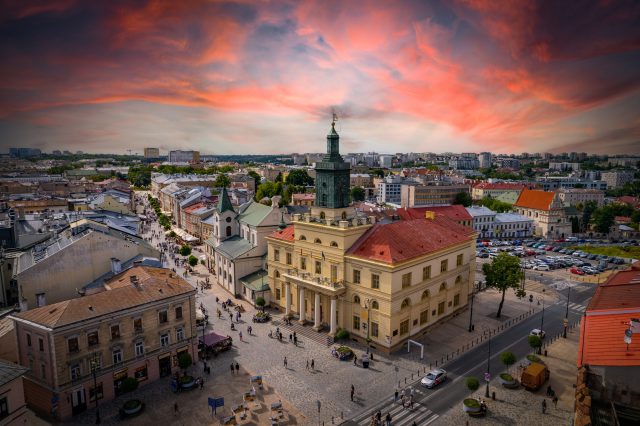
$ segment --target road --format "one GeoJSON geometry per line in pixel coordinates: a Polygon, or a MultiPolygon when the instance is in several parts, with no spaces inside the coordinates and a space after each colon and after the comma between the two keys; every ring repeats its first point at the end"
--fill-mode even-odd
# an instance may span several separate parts
{"type": "MultiPolygon", "coordinates": [[[[433,389],[427,389],[421,386],[418,380],[411,384],[416,392],[414,399],[414,410],[404,409],[401,405],[390,400],[381,401],[342,424],[349,425],[369,425],[372,414],[380,410],[383,417],[390,411],[395,426],[411,425],[414,421],[418,425],[426,425],[435,422],[438,417],[453,407],[459,405],[464,398],[471,393],[466,387],[464,379],[470,376],[478,377],[484,385],[482,380],[486,371],[489,346],[491,346],[490,371],[492,377],[506,369],[500,360],[500,352],[512,351],[519,360],[532,351],[528,343],[528,333],[535,328],[541,328],[542,318],[542,310],[530,317],[498,334],[452,361],[444,365],[448,375],[447,381],[433,389]]],[[[556,336],[562,332],[566,309],[566,296],[568,291],[566,288],[559,291],[564,297],[561,301],[544,308],[544,329],[548,336],[556,336]]],[[[576,284],[571,291],[569,307],[569,324],[577,323],[596,288],[595,284],[576,284]]]]}

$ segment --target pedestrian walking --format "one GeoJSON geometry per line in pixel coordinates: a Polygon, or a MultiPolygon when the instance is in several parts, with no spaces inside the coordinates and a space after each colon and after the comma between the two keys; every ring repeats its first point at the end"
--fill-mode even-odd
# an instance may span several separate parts
{"type": "Polygon", "coordinates": [[[546,413],[547,403],[546,405],[546,401],[544,398],[542,401],[542,413],[544,414],[546,413]]]}
{"type": "Polygon", "coordinates": [[[283,360],[283,364],[286,369],[287,367],[287,357],[285,356],[283,360]]]}
{"type": "Polygon", "coordinates": [[[203,378],[200,378],[200,389],[202,390],[204,385],[204,381],[203,378]]]}
{"type": "Polygon", "coordinates": [[[241,330],[239,333],[239,338],[242,343],[243,340],[243,336],[241,330]]]}
{"type": "Polygon", "coordinates": [[[412,394],[409,398],[409,407],[412,411],[413,407],[413,396],[412,394]]]}
{"type": "Polygon", "coordinates": [[[178,415],[179,413],[179,409],[178,404],[176,401],[174,404],[174,415],[178,415]]]}
{"type": "Polygon", "coordinates": [[[295,332],[293,337],[294,343],[294,345],[297,346],[297,335],[296,337],[295,332]]]}
{"type": "Polygon", "coordinates": [[[558,399],[557,395],[554,395],[553,399],[552,400],[553,403],[555,408],[557,408],[558,399]]]}
{"type": "Polygon", "coordinates": [[[398,393],[399,395],[397,388],[394,393],[394,402],[397,402],[398,398],[398,393]]]}
{"type": "Polygon", "coordinates": [[[239,374],[239,367],[240,369],[238,362],[236,362],[235,365],[236,374],[239,374]]]}
{"type": "Polygon", "coordinates": [[[232,362],[230,366],[230,367],[232,375],[233,375],[235,370],[234,368],[234,364],[232,362]]]}
{"type": "Polygon", "coordinates": [[[352,402],[354,399],[355,388],[353,384],[352,383],[350,390],[350,398],[352,402]]]}
{"type": "Polygon", "coordinates": [[[390,412],[387,412],[385,419],[386,421],[386,426],[391,426],[391,422],[392,418],[390,412]]]}
{"type": "Polygon", "coordinates": [[[354,359],[353,364],[354,366],[357,365],[357,357],[354,353],[354,359]]]}
{"type": "Polygon", "coordinates": [[[313,371],[315,367],[314,368],[315,362],[314,364],[314,359],[312,359],[311,362],[311,370],[313,371]]]}
{"type": "Polygon", "coordinates": [[[307,358],[306,363],[306,370],[309,370],[309,361],[307,358]]]}
{"type": "Polygon", "coordinates": [[[293,338],[293,336],[290,332],[289,337],[289,341],[292,342],[293,338]]]}

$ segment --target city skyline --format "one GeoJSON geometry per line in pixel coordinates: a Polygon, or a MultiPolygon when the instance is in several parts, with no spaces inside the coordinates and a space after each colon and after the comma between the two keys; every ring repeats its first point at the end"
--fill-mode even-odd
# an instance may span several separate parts
{"type": "Polygon", "coordinates": [[[634,2],[543,3],[524,1],[501,4],[487,1],[363,3],[333,2],[160,2],[95,4],[70,0],[57,1],[3,4],[4,18],[0,18],[0,51],[6,60],[0,72],[0,152],[14,146],[105,153],[159,147],[164,153],[172,149],[194,149],[206,154],[320,152],[333,112],[337,113],[342,152],[575,152],[635,154],[640,140],[640,95],[640,29],[636,24],[640,9],[634,2]]]}

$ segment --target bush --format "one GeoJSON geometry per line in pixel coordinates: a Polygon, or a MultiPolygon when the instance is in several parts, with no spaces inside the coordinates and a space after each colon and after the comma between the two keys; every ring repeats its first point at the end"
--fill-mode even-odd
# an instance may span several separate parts
{"type": "Polygon", "coordinates": [[[187,369],[188,367],[192,365],[192,359],[191,355],[187,352],[183,352],[185,353],[180,354],[178,358],[178,364],[181,369],[187,369]]]}
{"type": "Polygon", "coordinates": [[[123,392],[129,392],[134,390],[137,389],[139,383],[138,383],[137,379],[136,379],[132,377],[127,377],[123,380],[122,384],[122,388],[123,392]]]}
{"type": "Polygon", "coordinates": [[[349,333],[346,329],[342,328],[339,328],[335,336],[336,339],[339,340],[344,339],[348,339],[349,337],[349,333]]]}
{"type": "Polygon", "coordinates": [[[195,267],[198,263],[198,258],[192,255],[189,255],[188,262],[190,266],[195,267]]]}
{"type": "Polygon", "coordinates": [[[501,362],[508,368],[516,362],[516,358],[514,354],[510,351],[506,351],[501,353],[500,358],[501,358],[501,362]]]}
{"type": "Polygon", "coordinates": [[[179,250],[179,254],[183,256],[189,256],[191,253],[191,249],[188,245],[184,244],[186,245],[182,245],[179,250]]]}
{"type": "Polygon", "coordinates": [[[501,373],[500,376],[503,380],[508,381],[510,381],[509,382],[514,380],[513,376],[507,373],[501,373]]]}
{"type": "Polygon", "coordinates": [[[540,353],[540,349],[542,345],[542,341],[539,336],[531,335],[529,336],[528,337],[528,342],[531,347],[539,353],[540,353]]]}
{"type": "Polygon", "coordinates": [[[175,231],[172,231],[167,235],[171,238],[176,238],[177,235],[175,231]]]}
{"type": "Polygon", "coordinates": [[[256,298],[256,303],[255,301],[256,306],[261,307],[259,308],[264,308],[264,307],[266,304],[266,302],[264,298],[260,296],[256,298]]]}
{"type": "Polygon", "coordinates": [[[538,363],[543,363],[543,362],[540,358],[535,355],[531,355],[531,354],[526,356],[527,360],[528,360],[533,363],[533,362],[538,363]]]}
{"type": "Polygon", "coordinates": [[[465,382],[468,389],[474,391],[478,389],[480,385],[479,380],[475,377],[467,377],[465,382]]]}

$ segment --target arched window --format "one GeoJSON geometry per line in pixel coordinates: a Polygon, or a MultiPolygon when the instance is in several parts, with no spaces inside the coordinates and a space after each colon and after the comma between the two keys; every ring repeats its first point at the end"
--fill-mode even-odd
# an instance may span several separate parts
{"type": "Polygon", "coordinates": [[[347,219],[347,215],[346,211],[343,211],[341,215],[342,220],[346,220],[347,219]]]}
{"type": "Polygon", "coordinates": [[[361,301],[360,297],[358,295],[354,295],[353,299],[353,303],[359,305],[361,301]]]}
{"type": "Polygon", "coordinates": [[[227,226],[226,229],[226,236],[229,237],[231,236],[231,226],[227,226]]]}
{"type": "Polygon", "coordinates": [[[275,278],[280,278],[280,274],[279,271],[276,270],[274,274],[275,276],[275,278]]]}
{"type": "Polygon", "coordinates": [[[230,223],[232,219],[230,218],[232,217],[228,217],[225,219],[227,223],[230,223]]]}
{"type": "Polygon", "coordinates": [[[411,299],[407,298],[403,300],[401,305],[401,309],[405,309],[409,307],[410,305],[410,300],[411,299]]]}
{"type": "Polygon", "coordinates": [[[324,220],[325,218],[325,212],[320,212],[320,219],[324,220]]]}
{"type": "Polygon", "coordinates": [[[333,241],[330,243],[331,248],[332,247],[338,247],[338,246],[337,242],[333,241]]]}
{"type": "Polygon", "coordinates": [[[371,305],[371,309],[375,310],[379,310],[379,304],[376,300],[372,301],[371,305]]]}
{"type": "Polygon", "coordinates": [[[306,241],[306,236],[302,235],[301,235],[299,239],[299,240],[304,241],[306,241]]]}
{"type": "Polygon", "coordinates": [[[440,287],[439,290],[440,291],[442,291],[446,290],[446,282],[443,282],[440,287]]]}
{"type": "Polygon", "coordinates": [[[424,300],[430,297],[430,293],[429,290],[426,290],[422,293],[421,300],[424,300]]]}
{"type": "Polygon", "coordinates": [[[322,244],[322,241],[318,238],[317,237],[314,241],[314,243],[318,244],[322,244]]]}
{"type": "Polygon", "coordinates": [[[460,275],[458,275],[455,280],[455,283],[458,284],[461,282],[462,278],[460,275]]]}

